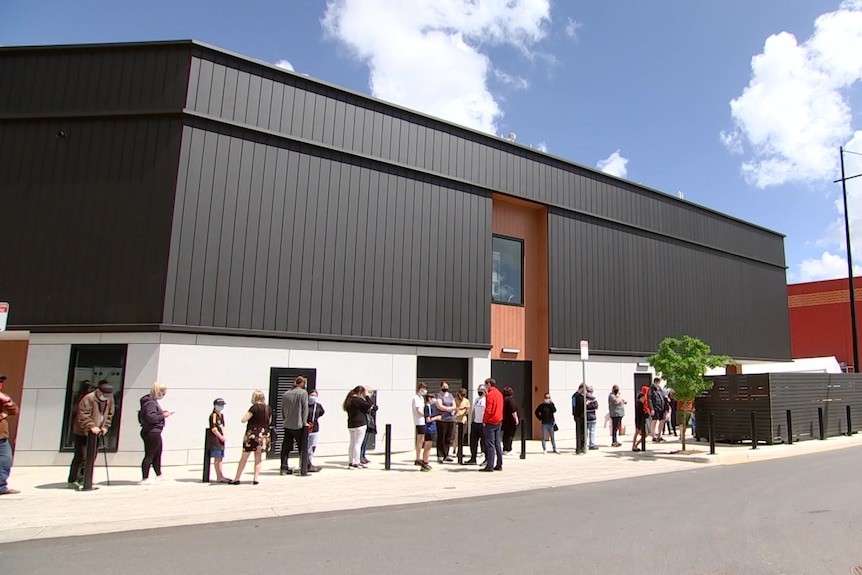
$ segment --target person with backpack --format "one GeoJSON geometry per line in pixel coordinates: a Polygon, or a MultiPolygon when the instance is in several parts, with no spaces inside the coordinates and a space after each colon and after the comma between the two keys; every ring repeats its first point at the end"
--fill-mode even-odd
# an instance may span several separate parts
{"type": "Polygon", "coordinates": [[[665,400],[664,395],[660,386],[661,379],[656,376],[653,381],[648,393],[648,399],[649,409],[652,427],[651,429],[653,442],[663,442],[662,434],[665,411],[665,400]]]}

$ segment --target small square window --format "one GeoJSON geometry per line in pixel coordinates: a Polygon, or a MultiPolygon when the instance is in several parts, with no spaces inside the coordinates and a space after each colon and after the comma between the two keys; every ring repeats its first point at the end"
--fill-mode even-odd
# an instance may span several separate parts
{"type": "Polygon", "coordinates": [[[513,305],[523,305],[523,240],[494,235],[492,239],[492,302],[513,305]]]}

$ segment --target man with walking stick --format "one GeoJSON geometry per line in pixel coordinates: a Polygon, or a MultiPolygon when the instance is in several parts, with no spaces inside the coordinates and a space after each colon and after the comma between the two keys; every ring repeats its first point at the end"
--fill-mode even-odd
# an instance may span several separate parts
{"type": "MultiPolygon", "coordinates": [[[[77,489],[81,487],[82,481],[79,477],[81,467],[87,458],[87,449],[88,435],[102,436],[106,436],[110,428],[114,414],[113,387],[105,380],[101,380],[96,389],[82,398],[78,406],[78,410],[75,420],[74,431],[75,453],[70,467],[68,479],[69,486],[77,489]]],[[[92,469],[85,469],[85,473],[92,473],[92,469]]],[[[94,442],[94,446],[98,451],[98,443],[94,442]]],[[[92,461],[97,454],[93,453],[92,461]]]]}

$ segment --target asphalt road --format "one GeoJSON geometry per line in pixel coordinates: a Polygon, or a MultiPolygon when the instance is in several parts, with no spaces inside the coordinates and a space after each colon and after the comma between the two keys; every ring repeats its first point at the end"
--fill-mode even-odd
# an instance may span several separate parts
{"type": "MultiPolygon", "coordinates": [[[[99,536],[33,541],[0,545],[0,572],[4,575],[121,575],[304,574],[427,574],[452,573],[548,575],[554,574],[751,575],[847,575],[862,564],[862,448],[850,448],[833,452],[727,467],[713,467],[634,479],[463,500],[437,502],[429,491],[429,504],[123,533],[99,536]]],[[[153,505],[162,505],[169,514],[170,501],[153,500],[153,505]]]]}

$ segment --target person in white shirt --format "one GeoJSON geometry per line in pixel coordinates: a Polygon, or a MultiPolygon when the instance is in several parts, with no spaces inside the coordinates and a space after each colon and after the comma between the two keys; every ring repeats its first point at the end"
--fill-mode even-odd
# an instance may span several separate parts
{"type": "Polygon", "coordinates": [[[480,385],[478,389],[478,396],[473,405],[472,414],[472,422],[470,428],[470,437],[471,457],[465,464],[477,464],[477,455],[480,449],[484,452],[484,441],[482,441],[483,431],[483,421],[486,403],[486,396],[485,398],[486,389],[484,385],[480,385]]]}
{"type": "Polygon", "coordinates": [[[417,386],[417,392],[412,402],[412,413],[415,427],[416,441],[415,447],[416,451],[415,465],[421,467],[425,465],[422,456],[422,452],[425,442],[425,427],[426,423],[424,414],[425,400],[427,393],[427,387],[425,383],[419,382],[417,386]]]}

